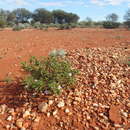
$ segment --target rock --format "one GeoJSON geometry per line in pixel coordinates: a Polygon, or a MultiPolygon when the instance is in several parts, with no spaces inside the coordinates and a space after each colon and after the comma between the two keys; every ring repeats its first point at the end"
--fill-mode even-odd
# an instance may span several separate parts
{"type": "Polygon", "coordinates": [[[26,110],[28,111],[25,111],[23,114],[23,118],[25,118],[29,116],[30,116],[30,111],[26,110]]]}
{"type": "Polygon", "coordinates": [[[9,113],[13,115],[14,115],[14,108],[9,108],[8,110],[8,114],[9,113]]]}
{"type": "Polygon", "coordinates": [[[39,122],[40,121],[40,117],[36,117],[34,121],[35,122],[39,122]]]}
{"type": "Polygon", "coordinates": [[[27,129],[23,127],[19,130],[25,130],[27,129]]]}
{"type": "Polygon", "coordinates": [[[22,128],[23,124],[23,119],[21,118],[16,121],[16,125],[18,128],[22,128]]]}
{"type": "Polygon", "coordinates": [[[57,116],[56,115],[58,112],[58,110],[56,110],[53,112],[53,116],[57,116]]]}
{"type": "Polygon", "coordinates": [[[75,101],[81,102],[81,98],[79,97],[75,97],[75,101]]]}
{"type": "Polygon", "coordinates": [[[48,104],[43,102],[44,103],[39,104],[38,107],[39,111],[42,112],[47,112],[48,106],[48,104]]]}
{"type": "Polygon", "coordinates": [[[7,130],[10,129],[10,125],[6,125],[6,128],[7,130]]]}
{"type": "Polygon", "coordinates": [[[126,112],[121,112],[122,115],[127,118],[128,117],[128,113],[126,112]]]}
{"type": "Polygon", "coordinates": [[[7,121],[11,121],[12,120],[12,116],[8,116],[7,121]]]}
{"type": "Polygon", "coordinates": [[[7,109],[7,105],[5,104],[4,104],[0,106],[0,114],[4,114],[5,113],[7,109]]]}
{"type": "Polygon", "coordinates": [[[109,115],[110,121],[111,119],[114,123],[115,121],[115,124],[117,124],[121,123],[121,119],[120,110],[120,106],[111,106],[109,111],[109,115]]]}
{"type": "Polygon", "coordinates": [[[130,103],[128,103],[127,106],[128,107],[130,108],[130,103]]]}
{"type": "Polygon", "coordinates": [[[98,107],[99,105],[97,103],[93,103],[94,108],[95,107],[98,107]]]}
{"type": "Polygon", "coordinates": [[[50,105],[52,105],[54,101],[53,100],[49,100],[48,103],[50,105]]]}
{"type": "Polygon", "coordinates": [[[65,104],[64,101],[61,101],[56,105],[60,108],[64,107],[65,104]]]}
{"type": "Polygon", "coordinates": [[[36,117],[36,112],[32,112],[34,113],[31,113],[32,119],[35,119],[36,117]]]}
{"type": "Polygon", "coordinates": [[[114,124],[115,127],[121,127],[121,125],[119,124],[114,124]]]}
{"type": "Polygon", "coordinates": [[[66,108],[65,111],[65,113],[69,113],[70,112],[68,108],[66,108]]]}
{"type": "Polygon", "coordinates": [[[50,117],[50,113],[48,111],[47,116],[48,117],[50,117]]]}

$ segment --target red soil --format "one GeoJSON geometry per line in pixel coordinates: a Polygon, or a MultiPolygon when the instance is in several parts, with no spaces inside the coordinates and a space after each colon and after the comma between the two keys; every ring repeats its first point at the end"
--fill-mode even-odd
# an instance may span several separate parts
{"type": "MultiPolygon", "coordinates": [[[[130,31],[122,30],[116,30],[94,29],[82,29],[64,30],[60,31],[60,30],[49,29],[48,31],[37,30],[33,30],[29,30],[17,31],[6,30],[0,31],[0,80],[4,79],[6,76],[15,77],[20,77],[22,73],[20,70],[20,62],[27,60],[31,56],[43,56],[48,55],[49,51],[56,49],[65,49],[70,50],[79,48],[94,47],[112,47],[110,46],[118,47],[122,45],[124,46],[130,44],[130,31]]],[[[28,96],[24,97],[21,97],[22,93],[24,93],[21,87],[16,84],[9,86],[0,83],[0,104],[7,104],[9,108],[15,108],[16,114],[21,113],[22,105],[27,102],[28,96]]],[[[41,119],[39,123],[30,124],[29,120],[25,121],[25,125],[27,124],[33,128],[31,129],[38,130],[45,130],[56,129],[54,125],[59,125],[54,117],[46,117],[45,114],[37,114],[41,119]]],[[[64,122],[71,120],[74,128],[70,126],[72,130],[76,128],[79,130],[85,129],[83,126],[82,122],[78,121],[80,119],[81,111],[80,107],[77,106],[72,108],[80,111],[73,113],[72,117],[66,116],[62,110],[60,110],[60,116],[64,122]]],[[[118,107],[112,106],[109,112],[110,119],[116,123],[120,122],[119,117],[118,107]]],[[[5,126],[9,123],[5,119],[9,116],[7,115],[0,115],[0,130],[6,129],[5,126]]],[[[98,92],[99,97],[104,97],[100,94],[105,94],[105,89],[101,89],[101,93],[99,88],[95,93],[90,94],[93,100],[95,96],[98,92]]],[[[96,122],[98,125],[98,121],[94,117],[90,124],[91,127],[94,126],[96,130],[96,122]]],[[[68,96],[65,92],[62,96],[57,98],[59,99],[68,96]]],[[[46,101],[46,98],[40,98],[35,101],[43,100],[41,101],[46,101]]],[[[129,94],[125,95],[122,99],[126,100],[129,94]]],[[[34,106],[38,104],[30,98],[31,99],[34,106]]],[[[111,100],[115,100],[111,97],[109,102],[107,102],[111,104],[111,100]]],[[[88,109],[89,104],[83,108],[88,109]]],[[[105,110],[99,109],[98,111],[107,111],[105,110]]],[[[88,91],[89,90],[93,89],[88,87],[88,91]]],[[[124,92],[128,94],[128,91],[124,92]]],[[[103,98],[103,102],[104,100],[106,98],[103,98]]],[[[69,109],[71,110],[71,106],[69,109]]],[[[109,91],[108,96],[109,98],[109,91]]],[[[87,121],[86,124],[87,127],[87,121]]],[[[84,83],[87,84],[89,83],[84,83]]],[[[79,88],[81,87],[76,87],[79,88]]],[[[123,95],[118,95],[121,96],[123,95]]],[[[34,109],[35,111],[35,106],[34,109]]],[[[92,113],[95,114],[97,113],[92,113]]]]}
{"type": "Polygon", "coordinates": [[[130,31],[122,30],[115,30],[95,29],[81,29],[65,30],[59,31],[61,30],[50,29],[47,31],[37,30],[33,30],[28,30],[18,31],[6,30],[0,31],[0,79],[2,79],[8,76],[12,77],[17,76],[17,77],[21,76],[21,72],[19,70],[20,62],[26,60],[31,56],[43,56],[48,54],[48,52],[52,50],[58,48],[62,49],[61,48],[69,50],[77,48],[94,47],[101,47],[118,46],[121,44],[130,43],[130,31]]]}

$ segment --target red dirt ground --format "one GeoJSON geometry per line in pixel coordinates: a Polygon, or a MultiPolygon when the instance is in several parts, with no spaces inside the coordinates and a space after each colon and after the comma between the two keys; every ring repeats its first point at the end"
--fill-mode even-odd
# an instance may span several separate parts
{"type": "MultiPolygon", "coordinates": [[[[59,31],[61,30],[50,29],[47,31],[37,30],[33,30],[13,31],[6,29],[7,30],[0,31],[0,80],[4,79],[6,76],[13,77],[20,77],[22,73],[20,69],[20,62],[27,60],[31,56],[43,56],[48,55],[49,51],[53,50],[54,49],[64,49],[71,50],[79,48],[94,47],[119,47],[123,45],[123,47],[130,44],[130,31],[124,30],[119,30],[91,29],[81,29],[65,30],[59,31]]],[[[8,104],[8,108],[9,107],[17,108],[16,109],[17,112],[21,112],[19,108],[25,103],[27,99],[26,97],[17,97],[22,94],[23,90],[17,84],[12,86],[4,86],[4,84],[0,83],[0,97],[2,97],[0,101],[0,104],[8,104]],[[15,105],[20,105],[18,106],[15,105]]],[[[39,118],[41,115],[42,119],[35,127],[35,122],[32,127],[33,128],[34,126],[34,130],[51,130],[48,128],[52,127],[52,130],[56,128],[53,128],[53,124],[57,123],[56,119],[54,118],[48,118],[44,115],[39,114],[39,118]]],[[[2,126],[9,123],[5,120],[7,115],[2,116],[4,115],[0,116],[0,130],[4,130],[2,126]]],[[[114,107],[110,109],[110,116],[112,115],[113,120],[117,119],[116,116],[119,114],[114,113],[114,111],[112,110],[116,108],[114,107]],[[113,115],[113,114],[113,112],[115,115],[115,119],[113,115]]],[[[82,122],[74,122],[74,126],[75,126],[79,129],[77,130],[82,130],[82,126],[82,122]]],[[[65,121],[69,117],[62,114],[63,112],[59,114],[61,114],[65,121]]],[[[78,119],[77,114],[81,114],[79,113],[75,113],[73,119],[78,119]]],[[[94,121],[90,123],[95,126],[94,121]]],[[[45,99],[41,98],[37,100],[43,100],[45,99]]],[[[128,97],[125,94],[126,98],[128,97]]],[[[35,106],[35,102],[33,102],[34,104],[35,106]]],[[[118,111],[116,107],[117,113],[118,111]]]]}
{"type": "Polygon", "coordinates": [[[0,31],[0,79],[2,79],[8,76],[12,77],[16,76],[18,77],[22,74],[19,71],[20,62],[26,60],[31,56],[43,56],[48,54],[48,52],[54,49],[59,48],[67,49],[68,50],[77,48],[94,47],[101,47],[118,46],[122,44],[129,44],[130,42],[130,31],[122,30],[118,30],[92,29],[82,29],[64,30],[60,31],[60,30],[51,29],[47,31],[37,30],[32,30],[14,31],[7,29],[3,31],[0,31]]]}

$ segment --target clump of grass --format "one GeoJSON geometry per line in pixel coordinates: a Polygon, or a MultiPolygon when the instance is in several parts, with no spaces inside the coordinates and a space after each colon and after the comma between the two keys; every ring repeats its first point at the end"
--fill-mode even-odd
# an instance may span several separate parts
{"type": "Polygon", "coordinates": [[[72,69],[71,65],[68,61],[63,58],[59,56],[51,55],[50,55],[47,57],[37,59],[36,57],[31,57],[28,63],[27,62],[23,62],[22,64],[22,68],[27,72],[30,74],[23,80],[23,84],[27,90],[31,90],[37,92],[43,92],[48,91],[52,94],[60,94],[63,88],[67,88],[70,86],[74,85],[74,84],[76,80],[75,75],[76,75],[78,71],[74,69],[72,69]]]}

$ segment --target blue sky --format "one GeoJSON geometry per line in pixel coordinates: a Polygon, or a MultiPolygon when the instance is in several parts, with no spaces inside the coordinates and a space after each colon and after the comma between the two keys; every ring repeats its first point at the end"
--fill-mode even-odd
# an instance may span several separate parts
{"type": "Polygon", "coordinates": [[[119,15],[120,16],[119,21],[122,21],[125,13],[130,7],[130,0],[0,0],[0,8],[6,9],[8,10],[12,10],[18,8],[26,8],[30,10],[31,11],[35,10],[37,8],[44,8],[49,10],[60,9],[64,10],[68,12],[70,12],[77,13],[80,17],[81,19],[79,20],[85,20],[86,17],[90,17],[94,20],[96,21],[101,20],[105,20],[106,15],[110,14],[111,13],[115,13],[119,15]]]}

